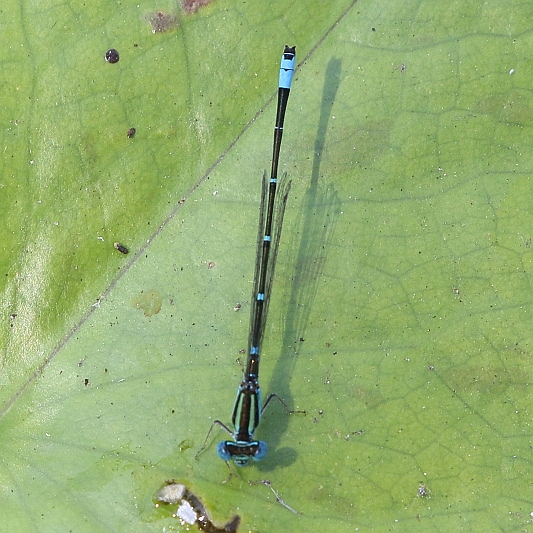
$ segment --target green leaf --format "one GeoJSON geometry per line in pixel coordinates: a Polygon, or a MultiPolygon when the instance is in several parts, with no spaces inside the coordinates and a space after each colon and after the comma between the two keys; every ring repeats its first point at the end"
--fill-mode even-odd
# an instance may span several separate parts
{"type": "Polygon", "coordinates": [[[529,495],[531,424],[532,239],[530,130],[533,117],[530,93],[533,8],[522,2],[356,2],[214,1],[190,14],[172,2],[19,3],[9,0],[2,6],[4,26],[0,39],[2,130],[2,285],[0,444],[3,530],[10,531],[184,531],[172,505],[155,507],[153,497],[168,479],[182,482],[199,498],[218,527],[241,515],[242,531],[523,530],[529,526],[533,504],[529,495]],[[256,436],[266,441],[270,451],[262,462],[230,474],[216,454],[216,442],[228,437],[216,427],[196,460],[213,419],[229,424],[247,338],[261,178],[270,163],[279,61],[284,44],[296,45],[299,67],[290,93],[280,164],[292,179],[261,364],[263,394],[275,392],[301,414],[288,415],[276,401],[265,412],[256,436]],[[175,20],[167,31],[153,33],[149,22],[169,16],[175,20]],[[105,62],[106,50],[118,49],[119,63],[105,62]],[[264,479],[297,514],[281,506],[264,479]],[[113,247],[116,241],[130,249],[126,256],[113,247]]]}

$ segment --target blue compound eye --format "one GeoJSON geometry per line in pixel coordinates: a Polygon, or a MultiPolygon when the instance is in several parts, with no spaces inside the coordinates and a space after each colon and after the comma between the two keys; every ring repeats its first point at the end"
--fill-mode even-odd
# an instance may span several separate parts
{"type": "Polygon", "coordinates": [[[217,453],[220,458],[227,462],[231,459],[231,455],[226,445],[226,441],[221,441],[217,446],[217,453]]]}
{"type": "Polygon", "coordinates": [[[263,459],[266,456],[267,452],[267,446],[265,442],[264,441],[260,441],[259,440],[257,449],[253,456],[252,456],[254,461],[259,461],[263,459]]]}

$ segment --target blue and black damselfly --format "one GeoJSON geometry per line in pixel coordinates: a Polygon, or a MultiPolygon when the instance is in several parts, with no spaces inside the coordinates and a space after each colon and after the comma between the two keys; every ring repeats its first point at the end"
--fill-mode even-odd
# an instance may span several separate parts
{"type": "MultiPolygon", "coordinates": [[[[295,64],[295,47],[285,46],[281,61],[276,121],[275,125],[272,163],[270,179],[265,172],[263,177],[253,294],[251,312],[247,362],[242,381],[238,389],[232,416],[234,432],[218,419],[214,421],[206,438],[207,441],[214,426],[219,425],[235,439],[220,442],[217,447],[218,456],[226,461],[232,460],[238,466],[246,466],[250,460],[259,461],[267,454],[267,443],[255,439],[254,434],[263,412],[272,399],[276,398],[286,407],[285,403],[274,393],[270,394],[262,406],[261,401],[261,393],[258,379],[261,343],[264,332],[284,214],[291,182],[283,178],[278,180],[277,174],[284,120],[295,64]]],[[[205,442],[197,455],[205,448],[205,442]]]]}

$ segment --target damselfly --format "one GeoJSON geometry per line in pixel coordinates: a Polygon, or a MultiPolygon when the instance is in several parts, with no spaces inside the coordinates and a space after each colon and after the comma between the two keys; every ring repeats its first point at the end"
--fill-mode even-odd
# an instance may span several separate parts
{"type": "MultiPolygon", "coordinates": [[[[235,439],[220,442],[217,447],[218,455],[225,461],[233,460],[237,466],[246,466],[250,459],[258,461],[266,456],[267,448],[266,442],[254,439],[254,434],[263,412],[272,399],[276,398],[286,407],[285,403],[275,394],[270,394],[262,406],[261,401],[261,394],[258,378],[261,343],[264,331],[284,214],[291,183],[285,179],[278,180],[277,175],[284,120],[295,64],[295,47],[285,46],[281,61],[279,81],[278,100],[274,137],[272,164],[270,179],[265,172],[263,179],[257,245],[257,251],[251,312],[247,362],[242,381],[238,389],[232,416],[233,432],[219,420],[214,421],[206,438],[207,441],[214,426],[219,425],[235,439]]],[[[197,455],[206,447],[205,443],[197,455]]]]}

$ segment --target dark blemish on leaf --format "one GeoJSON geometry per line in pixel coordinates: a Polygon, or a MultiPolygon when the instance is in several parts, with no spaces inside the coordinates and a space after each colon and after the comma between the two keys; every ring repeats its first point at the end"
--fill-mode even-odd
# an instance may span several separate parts
{"type": "Polygon", "coordinates": [[[90,379],[86,378],[84,380],[84,385],[87,386],[88,386],[89,382],[89,380],[90,379]]]}
{"type": "Polygon", "coordinates": [[[429,489],[424,485],[425,484],[420,483],[418,488],[417,495],[420,497],[429,497],[430,493],[429,489]]]}
{"type": "MultiPolygon", "coordinates": [[[[220,526],[215,525],[210,519],[207,510],[201,500],[184,485],[173,480],[171,481],[166,481],[164,486],[154,495],[154,503],[156,508],[163,504],[168,504],[172,505],[172,516],[179,519],[182,525],[195,525],[199,530],[211,533],[237,533],[240,522],[240,517],[236,514],[227,524],[220,526]],[[174,505],[178,505],[177,509],[174,512],[174,505]]],[[[192,446],[191,441],[182,441],[178,446],[182,452],[182,445],[186,449],[192,446]]]]}
{"type": "Polygon", "coordinates": [[[216,265],[214,261],[209,261],[207,264],[207,268],[210,269],[216,268],[215,267],[216,265]]]}
{"type": "Polygon", "coordinates": [[[174,14],[159,11],[154,13],[149,13],[145,15],[145,19],[150,25],[152,29],[152,33],[166,32],[179,26],[177,18],[174,14]]]}
{"type": "Polygon", "coordinates": [[[201,8],[210,4],[214,0],[182,0],[182,7],[185,12],[190,14],[197,12],[201,8]]]}
{"type": "Polygon", "coordinates": [[[105,60],[110,63],[117,63],[119,60],[119,54],[117,50],[115,49],[111,49],[106,52],[105,56],[105,60]]]}
{"type": "Polygon", "coordinates": [[[128,138],[132,138],[135,134],[136,133],[136,129],[133,127],[128,130],[127,135],[128,138]]]}
{"type": "Polygon", "coordinates": [[[113,246],[114,246],[114,248],[124,254],[128,254],[129,252],[128,248],[118,242],[115,242],[113,246]]]}

